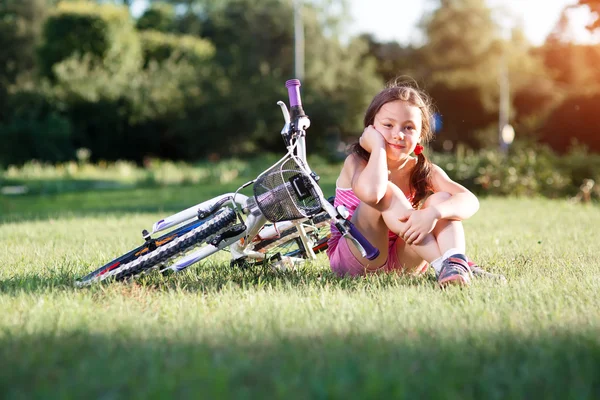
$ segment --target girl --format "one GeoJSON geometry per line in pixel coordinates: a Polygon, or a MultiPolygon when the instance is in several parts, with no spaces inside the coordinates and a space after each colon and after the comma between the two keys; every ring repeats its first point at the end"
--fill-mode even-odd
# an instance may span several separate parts
{"type": "Polygon", "coordinates": [[[336,183],[335,206],[344,205],[348,208],[352,221],[363,235],[381,251],[379,257],[372,261],[362,257],[359,251],[332,226],[332,234],[327,252],[332,270],[339,275],[357,275],[377,271],[399,271],[416,274],[426,271],[428,263],[434,267],[439,285],[455,284],[468,285],[473,274],[493,276],[468,261],[465,255],[465,237],[461,221],[472,216],[479,208],[478,199],[466,188],[450,179],[443,170],[426,159],[422,145],[432,139],[432,108],[430,100],[426,94],[406,84],[393,84],[376,95],[367,110],[364,119],[365,128],[358,142],[353,144],[336,183]]]}

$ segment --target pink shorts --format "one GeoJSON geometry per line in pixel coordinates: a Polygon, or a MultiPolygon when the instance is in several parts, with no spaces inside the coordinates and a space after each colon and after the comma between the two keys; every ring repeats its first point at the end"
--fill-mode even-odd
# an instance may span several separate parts
{"type": "MultiPolygon", "coordinates": [[[[394,270],[402,271],[404,266],[398,261],[397,251],[397,245],[404,242],[398,236],[394,239],[390,237],[388,249],[388,258],[384,264],[375,269],[372,268],[367,270],[350,250],[348,242],[345,238],[341,237],[335,246],[327,252],[329,258],[332,271],[340,277],[347,276],[357,276],[364,275],[368,272],[380,272],[378,271],[388,272],[394,270]]],[[[428,264],[423,265],[425,266],[416,274],[422,274],[427,270],[428,264]]]]}

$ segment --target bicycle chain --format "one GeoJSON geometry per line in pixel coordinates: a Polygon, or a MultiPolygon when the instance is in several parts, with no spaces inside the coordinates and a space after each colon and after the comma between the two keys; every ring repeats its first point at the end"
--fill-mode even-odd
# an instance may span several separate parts
{"type": "Polygon", "coordinates": [[[130,277],[134,277],[153,268],[160,264],[166,264],[174,258],[181,256],[183,251],[188,252],[201,245],[209,236],[217,234],[221,230],[228,226],[231,222],[235,221],[236,215],[230,208],[225,208],[221,215],[217,214],[214,219],[198,227],[170,243],[160,247],[152,252],[147,254],[102,275],[98,275],[87,281],[83,282],[79,281],[75,283],[80,287],[88,286],[94,283],[102,281],[114,276],[118,280],[130,277]],[[206,234],[206,231],[216,229],[213,233],[206,234]],[[167,257],[164,261],[160,260],[165,256],[167,257]]]}

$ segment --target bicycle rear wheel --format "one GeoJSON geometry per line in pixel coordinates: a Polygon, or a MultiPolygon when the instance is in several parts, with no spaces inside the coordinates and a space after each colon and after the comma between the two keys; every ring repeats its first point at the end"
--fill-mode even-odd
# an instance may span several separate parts
{"type": "Polygon", "coordinates": [[[106,280],[110,278],[119,281],[134,277],[162,265],[166,265],[173,259],[180,257],[193,248],[200,245],[212,236],[217,234],[234,223],[236,219],[236,213],[231,208],[223,208],[207,220],[200,220],[187,224],[168,233],[155,240],[155,247],[149,244],[145,244],[108,263],[75,282],[77,287],[82,287],[106,280]]]}

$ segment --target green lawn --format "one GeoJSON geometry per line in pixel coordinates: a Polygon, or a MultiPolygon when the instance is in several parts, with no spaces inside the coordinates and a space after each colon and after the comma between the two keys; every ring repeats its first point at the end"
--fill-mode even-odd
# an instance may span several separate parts
{"type": "MultiPolygon", "coordinates": [[[[466,223],[471,258],[509,278],[505,287],[480,281],[468,289],[439,290],[432,275],[415,278],[382,275],[356,279],[338,279],[331,274],[325,257],[297,272],[277,273],[261,269],[243,271],[229,268],[225,254],[173,277],[149,276],[135,283],[115,283],[84,289],[74,289],[72,281],[139,243],[141,230],[165,215],[233,187],[186,187],[179,189],[171,187],[0,198],[0,393],[6,399],[53,398],[374,398],[600,398],[600,234],[600,208],[539,199],[482,199],[480,212],[466,223]]],[[[323,185],[331,192],[331,180],[323,185]]]]}

